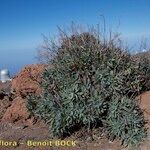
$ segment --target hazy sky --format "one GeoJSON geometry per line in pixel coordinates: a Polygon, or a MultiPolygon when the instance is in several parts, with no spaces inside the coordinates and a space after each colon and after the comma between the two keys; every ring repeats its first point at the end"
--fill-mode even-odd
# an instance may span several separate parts
{"type": "Polygon", "coordinates": [[[119,31],[121,31],[124,37],[126,37],[131,43],[141,37],[149,37],[150,31],[150,0],[0,0],[0,69],[7,67],[13,73],[19,70],[24,64],[28,64],[36,62],[35,55],[36,57],[36,49],[41,42],[42,42],[42,38],[41,34],[43,33],[47,35],[50,33],[53,36],[57,29],[56,25],[63,26],[67,26],[73,21],[80,24],[96,24],[103,19],[99,16],[102,14],[105,16],[106,22],[109,26],[115,28],[120,23],[119,31]]]}

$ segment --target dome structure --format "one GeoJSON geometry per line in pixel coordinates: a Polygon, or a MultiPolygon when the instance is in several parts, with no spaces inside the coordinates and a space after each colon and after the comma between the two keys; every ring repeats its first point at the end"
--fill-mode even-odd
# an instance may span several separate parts
{"type": "Polygon", "coordinates": [[[5,83],[7,81],[11,81],[10,75],[8,69],[2,69],[0,72],[0,79],[2,83],[5,83]]]}

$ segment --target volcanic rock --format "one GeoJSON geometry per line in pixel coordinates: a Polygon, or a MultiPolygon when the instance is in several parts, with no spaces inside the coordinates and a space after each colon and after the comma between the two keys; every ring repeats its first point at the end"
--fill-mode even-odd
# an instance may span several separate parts
{"type": "Polygon", "coordinates": [[[41,77],[40,79],[41,74],[44,70],[45,69],[45,65],[40,64],[36,64],[34,65],[29,65],[23,68],[20,72],[12,81],[12,91],[15,91],[15,95],[23,97],[25,97],[29,94],[27,93],[36,93],[36,94],[41,92],[40,86],[39,83],[41,81],[41,77]]]}
{"type": "Polygon", "coordinates": [[[29,118],[29,114],[26,107],[25,100],[20,97],[18,97],[14,99],[11,106],[8,108],[7,109],[2,119],[2,121],[6,121],[10,122],[14,123],[12,122],[17,122],[18,120],[22,120],[24,121],[28,119],[29,118]]]}

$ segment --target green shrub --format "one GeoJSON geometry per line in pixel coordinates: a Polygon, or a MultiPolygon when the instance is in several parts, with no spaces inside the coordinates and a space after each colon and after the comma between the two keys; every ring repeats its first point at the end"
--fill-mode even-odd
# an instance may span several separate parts
{"type": "Polygon", "coordinates": [[[131,96],[136,96],[141,90],[143,85],[141,83],[141,76],[138,71],[139,67],[132,59],[129,53],[122,48],[113,38],[108,41],[103,42],[99,39],[97,39],[95,35],[91,33],[77,33],[70,37],[66,36],[63,38],[57,52],[51,61],[50,67],[45,70],[42,75],[43,80],[41,86],[43,89],[43,93],[39,96],[32,95],[28,97],[28,103],[27,107],[31,113],[46,121],[49,126],[54,136],[63,137],[70,134],[75,131],[76,127],[80,128],[85,127],[88,131],[101,124],[104,128],[108,129],[109,134],[121,139],[124,142],[130,145],[139,143],[146,136],[146,130],[144,127],[144,120],[140,109],[136,104],[136,100],[131,98],[131,96]],[[133,113],[135,109],[138,113],[133,113]],[[137,127],[137,123],[142,125],[137,127]]]}
{"type": "Polygon", "coordinates": [[[136,63],[138,66],[138,72],[139,70],[138,74],[140,75],[140,79],[141,87],[142,87],[141,91],[146,91],[150,90],[150,51],[146,51],[148,52],[143,52],[138,54],[133,57],[133,59],[136,63]]]}
{"type": "Polygon", "coordinates": [[[108,115],[107,119],[108,127],[108,132],[111,137],[113,136],[123,140],[121,141],[131,146],[133,145],[137,145],[140,142],[147,136],[146,133],[146,129],[144,128],[145,122],[143,114],[139,107],[137,103],[138,102],[133,99],[129,98],[125,96],[123,97],[119,97],[117,96],[112,98],[114,99],[110,102],[109,107],[108,115]]]}

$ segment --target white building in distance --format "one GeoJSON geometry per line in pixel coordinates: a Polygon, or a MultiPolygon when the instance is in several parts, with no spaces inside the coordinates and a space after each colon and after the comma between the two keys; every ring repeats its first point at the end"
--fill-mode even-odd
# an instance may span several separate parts
{"type": "Polygon", "coordinates": [[[8,81],[11,81],[12,79],[11,80],[10,75],[8,69],[2,69],[0,72],[0,80],[3,84],[4,83],[8,81]]]}

